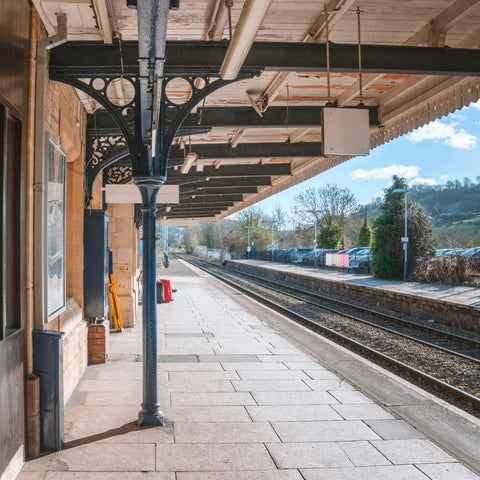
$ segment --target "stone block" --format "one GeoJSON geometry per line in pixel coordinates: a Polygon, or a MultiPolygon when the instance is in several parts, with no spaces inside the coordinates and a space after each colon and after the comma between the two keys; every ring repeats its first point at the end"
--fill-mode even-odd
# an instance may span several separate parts
{"type": "MultiPolygon", "coordinates": [[[[110,248],[113,249],[128,249],[130,252],[131,246],[131,240],[129,236],[119,235],[112,235],[111,239],[110,240],[110,248]]],[[[131,257],[131,252],[130,255],[131,257]]]]}

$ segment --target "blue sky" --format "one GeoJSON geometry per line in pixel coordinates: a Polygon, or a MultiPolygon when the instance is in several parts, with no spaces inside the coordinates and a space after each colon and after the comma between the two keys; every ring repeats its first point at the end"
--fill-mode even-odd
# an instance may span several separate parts
{"type": "Polygon", "coordinates": [[[443,184],[447,181],[469,177],[474,181],[480,174],[480,101],[372,150],[368,157],[357,157],[306,181],[255,204],[266,212],[271,212],[275,206],[279,204],[286,208],[293,206],[293,199],[296,194],[310,187],[320,187],[328,183],[346,186],[354,192],[360,203],[364,204],[376,197],[383,195],[383,189],[387,187],[394,174],[405,177],[410,185],[419,184],[435,185],[443,184]]]}

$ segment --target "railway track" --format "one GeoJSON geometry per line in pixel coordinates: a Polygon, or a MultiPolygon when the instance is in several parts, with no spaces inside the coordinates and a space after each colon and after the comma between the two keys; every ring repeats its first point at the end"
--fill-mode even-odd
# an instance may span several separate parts
{"type": "Polygon", "coordinates": [[[456,403],[478,415],[480,410],[480,341],[464,336],[383,313],[336,299],[297,287],[236,270],[192,257],[183,256],[179,257],[235,288],[310,328],[354,350],[410,379],[414,378],[423,386],[428,385],[434,393],[456,403]]]}

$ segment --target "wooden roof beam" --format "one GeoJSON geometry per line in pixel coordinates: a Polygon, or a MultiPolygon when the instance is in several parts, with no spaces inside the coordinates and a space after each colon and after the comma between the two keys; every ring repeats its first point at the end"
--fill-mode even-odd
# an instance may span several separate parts
{"type": "MultiPolygon", "coordinates": [[[[445,32],[466,16],[474,8],[480,3],[480,0],[456,0],[454,3],[444,10],[403,43],[404,46],[417,46],[427,44],[431,46],[437,46],[434,40],[441,32],[445,32]]],[[[357,80],[337,97],[337,103],[340,108],[359,96],[359,80],[357,80]]],[[[362,76],[363,88],[367,88],[373,84],[381,78],[383,74],[367,74],[362,76]]],[[[470,48],[467,46],[457,47],[460,48],[470,48]]]]}
{"type": "MultiPolygon", "coordinates": [[[[296,74],[293,72],[279,72],[274,78],[256,103],[261,112],[265,112],[268,108],[272,104],[283,89],[296,74]]],[[[330,0],[327,4],[325,8],[329,17],[329,28],[331,29],[342,17],[348,10],[355,0],[330,0]]],[[[326,17],[323,11],[301,41],[305,43],[310,42],[319,42],[325,30],[326,24],[326,17]]]]}
{"type": "Polygon", "coordinates": [[[206,40],[212,41],[217,40],[221,40],[228,20],[228,11],[225,0],[216,0],[215,3],[210,22],[209,27],[206,34],[206,40]]]}
{"type": "Polygon", "coordinates": [[[240,16],[220,70],[221,79],[232,80],[237,77],[244,62],[252,46],[258,31],[268,11],[273,0],[245,0],[245,2],[240,16]]]}
{"type": "Polygon", "coordinates": [[[112,29],[111,20],[109,16],[109,9],[107,4],[107,0],[92,0],[92,2],[100,32],[104,43],[108,44],[112,44],[113,38],[113,33],[112,29]]]}
{"type": "MultiPolygon", "coordinates": [[[[385,122],[397,113],[404,112],[408,110],[412,110],[418,102],[423,103],[426,95],[430,89],[437,89],[440,87],[451,88],[465,80],[461,78],[450,78],[447,76],[442,76],[434,79],[430,76],[426,75],[421,76],[411,77],[406,79],[402,83],[381,95],[379,101],[382,118],[382,122],[385,122]],[[395,105],[387,106],[401,95],[408,95],[407,97],[403,99],[404,107],[397,108],[395,105]]],[[[480,46],[480,28],[479,28],[463,39],[457,46],[459,48],[475,48],[480,46]]]]}

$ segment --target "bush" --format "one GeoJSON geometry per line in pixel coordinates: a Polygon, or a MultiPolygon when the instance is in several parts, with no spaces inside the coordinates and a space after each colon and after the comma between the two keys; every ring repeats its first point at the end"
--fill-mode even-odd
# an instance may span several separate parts
{"type": "MultiPolygon", "coordinates": [[[[404,194],[394,192],[394,190],[408,188],[405,180],[394,175],[392,186],[386,189],[384,200],[379,206],[380,214],[374,222],[372,249],[372,270],[375,277],[380,278],[394,280],[403,278],[404,258],[403,246],[400,240],[404,235],[404,194]]],[[[408,235],[409,239],[408,250],[408,274],[412,275],[419,259],[426,258],[432,255],[435,250],[433,241],[431,224],[425,211],[418,205],[408,200],[408,235]]]]}
{"type": "Polygon", "coordinates": [[[327,225],[320,227],[320,231],[317,237],[318,245],[320,248],[331,249],[337,249],[342,242],[343,237],[343,233],[339,225],[334,222],[331,217],[327,220],[327,225]]]}
{"type": "Polygon", "coordinates": [[[365,207],[365,212],[364,221],[362,226],[359,232],[357,239],[358,246],[370,247],[371,246],[372,234],[372,230],[368,222],[367,214],[367,210],[365,207]]]}
{"type": "Polygon", "coordinates": [[[444,256],[440,256],[435,258],[422,261],[418,264],[414,274],[414,280],[421,281],[432,283],[441,283],[449,285],[457,285],[461,283],[464,283],[470,280],[470,274],[468,260],[465,256],[457,254],[457,255],[448,257],[444,256]]]}

